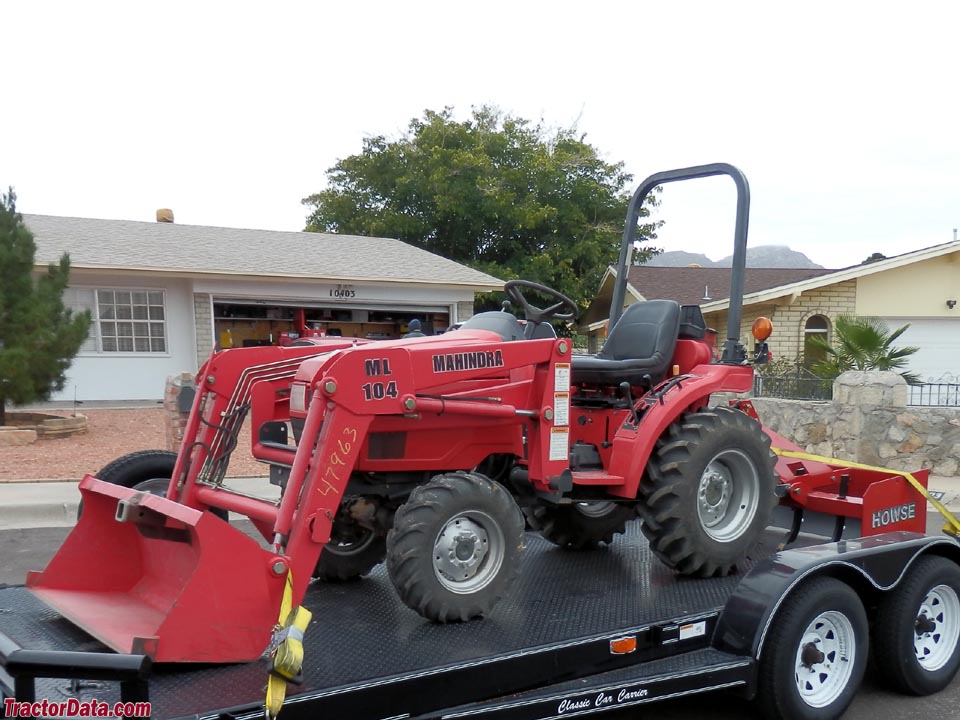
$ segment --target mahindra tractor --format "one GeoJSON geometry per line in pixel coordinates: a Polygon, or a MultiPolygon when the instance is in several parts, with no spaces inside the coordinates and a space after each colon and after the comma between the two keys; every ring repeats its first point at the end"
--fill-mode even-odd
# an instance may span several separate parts
{"type": "Polygon", "coordinates": [[[773,449],[797,449],[761,425],[749,404],[714,401],[716,395],[751,391],[754,360],[765,358],[769,321],[755,323],[756,346],[749,354],[739,340],[750,195],[745,177],[731,165],[717,164],[653,174],[634,192],[626,217],[605,343],[596,355],[574,355],[570,339],[557,336],[553,323],[575,320],[579,306],[553,289],[522,280],[506,282],[503,310],[479,313],[444,335],[385,341],[311,337],[286,346],[215,351],[197,375],[197,391],[180,453],[137,452],[82,480],[83,511],[76,527],[45,570],[28,577],[28,586],[47,604],[118,652],[142,652],[161,662],[229,662],[255,659],[267,646],[282,598],[299,605],[312,578],[343,580],[361,576],[383,560],[401,601],[430,621],[463,621],[490,613],[520,571],[526,532],[537,532],[559,547],[578,550],[608,543],[637,518],[655,556],[679,574],[704,577],[741,572],[753,561],[776,504],[828,514],[838,536],[854,527],[865,534],[898,529],[923,531],[923,511],[871,529],[859,522],[877,509],[915,500],[903,478],[775,455],[773,449]],[[664,183],[716,175],[732,177],[738,191],[728,329],[717,360],[700,309],[660,298],[624,305],[627,276],[643,201],[664,183]],[[271,479],[283,488],[279,501],[239,492],[225,479],[243,422],[252,423],[252,455],[271,467],[271,479]],[[254,538],[227,522],[227,511],[249,518],[259,534],[254,538]]]}

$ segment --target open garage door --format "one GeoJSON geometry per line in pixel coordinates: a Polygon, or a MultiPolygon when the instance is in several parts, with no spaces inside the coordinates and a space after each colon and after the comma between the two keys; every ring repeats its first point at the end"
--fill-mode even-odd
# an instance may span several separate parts
{"type": "Polygon", "coordinates": [[[443,333],[449,326],[450,308],[441,306],[356,306],[344,303],[328,306],[280,301],[213,297],[215,340],[221,348],[261,345],[286,344],[302,336],[331,336],[376,339],[390,339],[402,337],[409,329],[409,323],[415,319],[421,323],[421,331],[428,335],[443,333]]]}

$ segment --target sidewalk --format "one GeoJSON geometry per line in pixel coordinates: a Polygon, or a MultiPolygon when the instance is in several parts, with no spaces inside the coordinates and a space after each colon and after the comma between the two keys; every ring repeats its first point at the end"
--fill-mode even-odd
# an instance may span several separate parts
{"type": "MultiPolygon", "coordinates": [[[[0,483],[0,530],[21,529],[41,527],[67,527],[75,525],[80,497],[76,481],[62,481],[42,482],[14,482],[0,483]]],[[[224,484],[232,489],[270,499],[278,499],[280,494],[279,487],[269,484],[267,477],[257,478],[228,478],[224,484]]]]}
{"type": "MultiPolygon", "coordinates": [[[[41,527],[66,527],[75,524],[80,495],[75,481],[56,482],[22,482],[0,483],[0,530],[19,529],[41,527]]],[[[929,490],[954,514],[960,514],[960,477],[948,477],[930,476],[929,490]]],[[[267,478],[231,478],[224,481],[227,486],[236,490],[272,499],[279,498],[279,487],[269,484],[267,478]]],[[[935,514],[936,510],[928,504],[928,514],[935,514]]]]}

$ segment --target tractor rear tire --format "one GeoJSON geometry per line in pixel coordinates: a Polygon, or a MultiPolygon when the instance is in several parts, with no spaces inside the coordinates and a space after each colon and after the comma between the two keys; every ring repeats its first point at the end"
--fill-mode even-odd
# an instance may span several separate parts
{"type": "MultiPolygon", "coordinates": [[[[142,489],[155,494],[165,494],[174,470],[177,458],[177,452],[162,450],[141,450],[124,455],[110,462],[96,473],[95,477],[105,482],[128,488],[134,488],[142,484],[145,485],[142,489]]],[[[83,506],[82,499],[78,506],[77,518],[81,517],[83,506]]]]}
{"type": "Polygon", "coordinates": [[[133,487],[143,481],[152,479],[165,478],[169,480],[172,476],[177,458],[177,452],[162,450],[142,450],[123,455],[104,466],[96,475],[98,479],[125,487],[133,487]]]}
{"type": "Polygon", "coordinates": [[[330,541],[325,545],[312,576],[320,581],[333,582],[343,582],[357,579],[369,573],[373,568],[384,560],[386,552],[386,538],[370,529],[337,518],[333,524],[330,541]]]}
{"type": "Polygon", "coordinates": [[[752,560],[762,555],[760,545],[777,501],[775,489],[779,481],[775,471],[776,459],[770,448],[770,439],[757,421],[738,410],[723,406],[686,414],[671,426],[658,441],[647,468],[647,476],[640,485],[642,529],[654,554],[667,565],[682,574],[704,577],[723,576],[746,569],[752,560]]]}
{"type": "MultiPolygon", "coordinates": [[[[124,455],[110,462],[95,475],[100,480],[125,487],[139,490],[157,495],[166,496],[178,456],[176,452],[164,450],[142,450],[124,455]]],[[[223,520],[228,521],[228,512],[220,508],[211,508],[210,512],[223,520]]],[[[78,506],[78,520],[82,512],[82,499],[78,506]]]]}
{"type": "Polygon", "coordinates": [[[504,487],[477,473],[455,472],[437,476],[414,490],[405,504],[396,512],[392,529],[388,532],[386,562],[390,577],[402,601],[425,618],[440,622],[466,621],[487,614],[504,595],[518,574],[523,546],[524,519],[520,508],[504,487]]]}
{"type": "Polygon", "coordinates": [[[548,541],[564,549],[577,550],[595,549],[601,544],[612,544],[615,535],[625,533],[627,522],[638,517],[635,507],[607,501],[595,501],[593,502],[579,502],[563,505],[553,505],[539,504],[528,510],[527,517],[530,526],[535,529],[548,541]]]}

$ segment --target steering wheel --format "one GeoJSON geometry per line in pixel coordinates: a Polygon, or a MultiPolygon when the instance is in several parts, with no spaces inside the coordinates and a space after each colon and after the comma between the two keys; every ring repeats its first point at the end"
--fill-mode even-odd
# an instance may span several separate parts
{"type": "Polygon", "coordinates": [[[511,301],[517,305],[523,310],[525,317],[529,322],[538,323],[554,319],[564,321],[575,320],[579,312],[579,307],[573,300],[553,289],[535,282],[523,280],[510,280],[504,284],[504,290],[511,301]],[[522,288],[538,292],[558,301],[544,309],[532,305],[525,297],[522,288]]]}

